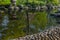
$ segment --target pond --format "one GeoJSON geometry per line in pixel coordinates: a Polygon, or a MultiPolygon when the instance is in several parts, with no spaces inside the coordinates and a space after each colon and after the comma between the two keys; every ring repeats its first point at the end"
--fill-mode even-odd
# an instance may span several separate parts
{"type": "Polygon", "coordinates": [[[55,21],[57,21],[52,17],[50,17],[46,11],[41,12],[37,11],[39,12],[35,12],[29,11],[31,12],[26,11],[27,10],[23,10],[21,11],[16,13],[16,15],[15,15],[17,19],[16,19],[12,16],[8,14],[10,13],[1,13],[2,17],[1,19],[0,17],[0,39],[1,39],[5,40],[6,38],[6,40],[12,38],[10,39],[15,38],[22,36],[28,35],[29,33],[29,35],[32,34],[41,32],[49,28],[51,27],[49,26],[55,25],[55,21]],[[27,14],[26,16],[27,13],[28,12],[28,20],[27,18],[27,14]],[[49,17],[48,18],[48,16],[49,16],[49,17]]]}

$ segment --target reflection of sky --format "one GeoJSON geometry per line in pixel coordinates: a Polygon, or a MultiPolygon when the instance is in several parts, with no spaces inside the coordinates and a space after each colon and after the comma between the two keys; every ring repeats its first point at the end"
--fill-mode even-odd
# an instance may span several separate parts
{"type": "Polygon", "coordinates": [[[6,35],[1,33],[2,32],[7,29],[9,28],[6,27],[8,23],[9,22],[8,17],[6,14],[3,18],[2,23],[1,22],[2,27],[5,27],[1,29],[3,30],[0,30],[0,38],[4,35],[6,35]]]}
{"type": "Polygon", "coordinates": [[[6,27],[8,23],[9,22],[8,17],[9,16],[5,15],[2,22],[2,26],[6,27]]]}
{"type": "Polygon", "coordinates": [[[0,32],[0,37],[1,39],[2,35],[0,32]]]}
{"type": "MultiPolygon", "coordinates": [[[[31,27],[29,28],[36,29],[36,26],[32,24],[28,26],[31,27]]],[[[40,28],[37,30],[40,32],[44,31],[40,28]]]]}
{"type": "Polygon", "coordinates": [[[29,27],[35,29],[35,25],[29,25],[29,27]]]}
{"type": "Polygon", "coordinates": [[[44,31],[43,30],[39,28],[38,31],[40,32],[44,31]]]}

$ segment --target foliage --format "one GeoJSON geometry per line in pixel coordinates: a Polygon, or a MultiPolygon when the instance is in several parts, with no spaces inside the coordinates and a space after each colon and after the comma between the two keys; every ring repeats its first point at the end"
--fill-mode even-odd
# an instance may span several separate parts
{"type": "MultiPolygon", "coordinates": [[[[34,2],[36,4],[41,4],[39,3],[46,4],[47,1],[53,3],[51,4],[58,5],[59,4],[59,0],[28,0],[29,3],[33,3],[34,2]]],[[[6,5],[10,4],[10,0],[0,0],[0,5],[6,5]]],[[[26,0],[17,0],[16,4],[17,2],[17,5],[24,4],[28,1],[26,0]]]]}
{"type": "MultiPolygon", "coordinates": [[[[26,14],[25,10],[24,12],[17,12],[17,16],[18,20],[8,20],[11,22],[9,22],[7,27],[8,29],[3,31],[2,34],[6,34],[2,37],[3,40],[7,40],[11,38],[16,38],[21,36],[25,36],[26,34],[26,30],[25,32],[26,29],[24,29],[28,27],[26,27],[27,25],[26,14]]],[[[47,12],[43,11],[45,12],[35,12],[33,13],[34,12],[29,12],[30,14],[29,15],[31,19],[29,22],[30,24],[30,34],[33,33],[31,34],[39,32],[42,30],[40,29],[44,30],[47,24],[47,12]],[[32,14],[32,17],[31,15],[32,14]]],[[[47,4],[47,0],[27,0],[29,1],[27,2],[34,4],[32,3],[36,4],[39,4],[46,5],[46,2],[47,4]]],[[[10,4],[10,0],[2,0],[4,1],[0,0],[0,5],[6,5],[10,4]]],[[[17,0],[17,5],[23,4],[24,5],[27,1],[25,0],[17,0]]],[[[59,4],[58,0],[48,0],[48,1],[49,2],[50,2],[55,5],[58,5],[59,4]]],[[[0,21],[0,24],[3,20],[2,18],[0,21]]],[[[0,29],[1,30],[4,28],[1,26],[0,29]]],[[[4,14],[4,13],[3,12],[3,14],[4,14]]],[[[5,13],[5,15],[6,15],[6,14],[5,13]]],[[[27,31],[28,31],[29,30],[27,30],[27,31]]]]}
{"type": "Polygon", "coordinates": [[[0,0],[0,5],[9,5],[10,4],[10,0],[0,0]]]}

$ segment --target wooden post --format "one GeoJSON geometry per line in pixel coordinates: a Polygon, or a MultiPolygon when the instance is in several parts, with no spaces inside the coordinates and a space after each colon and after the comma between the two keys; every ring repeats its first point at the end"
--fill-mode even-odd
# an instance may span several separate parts
{"type": "MultiPolygon", "coordinates": [[[[29,20],[28,9],[26,11],[27,23],[27,34],[28,36],[30,32],[29,25],[29,20]]],[[[26,0],[27,4],[28,6],[28,0],[26,0]]]]}
{"type": "Polygon", "coordinates": [[[47,3],[46,8],[47,6],[47,11],[46,9],[48,20],[48,26],[50,26],[51,22],[51,17],[50,16],[52,8],[52,7],[51,3],[47,3]]]}

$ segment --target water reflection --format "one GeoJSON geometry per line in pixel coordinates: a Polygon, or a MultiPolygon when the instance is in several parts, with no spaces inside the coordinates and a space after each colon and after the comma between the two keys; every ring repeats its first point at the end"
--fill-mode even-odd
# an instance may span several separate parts
{"type": "Polygon", "coordinates": [[[29,27],[33,29],[35,29],[35,25],[30,25],[29,27]]]}
{"type": "Polygon", "coordinates": [[[7,15],[6,14],[3,18],[2,25],[3,27],[7,27],[8,23],[9,23],[9,19],[7,15]]]}
{"type": "MultiPolygon", "coordinates": [[[[19,12],[17,13],[17,17],[20,19],[16,20],[14,19],[14,20],[9,20],[9,18],[8,15],[6,15],[4,16],[1,24],[3,28],[2,28],[2,30],[0,30],[0,32],[4,32],[4,30],[7,30],[8,29],[8,32],[6,32],[6,35],[4,34],[5,36],[9,34],[9,35],[12,35],[13,36],[14,33],[14,37],[17,35],[17,38],[18,36],[23,36],[26,35],[28,32],[27,31],[28,31],[27,29],[28,29],[27,27],[23,27],[26,26],[27,24],[26,24],[27,20],[26,20],[26,13],[25,10],[22,10],[22,12],[19,12]],[[20,13],[20,14],[19,13],[20,13]],[[8,29],[9,28],[9,29],[8,29]],[[26,32],[27,32],[27,33],[26,32]]],[[[29,30],[29,34],[37,33],[37,32],[42,32],[45,29],[47,23],[47,17],[46,17],[46,13],[45,12],[35,12],[34,14],[33,12],[28,12],[29,15],[29,19],[31,19],[29,20],[29,28],[30,30],[29,30]]]]}
{"type": "Polygon", "coordinates": [[[0,33],[0,39],[2,37],[2,33],[0,33]]]}

